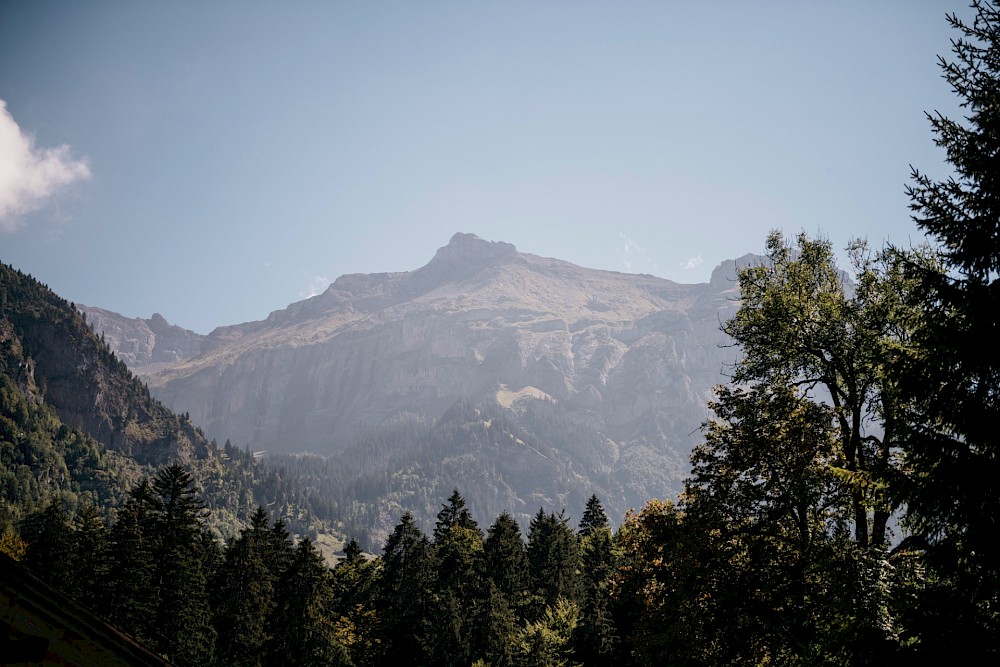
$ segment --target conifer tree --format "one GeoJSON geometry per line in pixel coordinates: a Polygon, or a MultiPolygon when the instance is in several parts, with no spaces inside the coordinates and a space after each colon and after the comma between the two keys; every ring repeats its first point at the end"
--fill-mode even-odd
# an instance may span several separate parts
{"type": "Polygon", "coordinates": [[[433,537],[434,543],[439,543],[448,533],[451,528],[455,526],[478,532],[478,526],[467,509],[465,500],[456,487],[438,514],[433,537]]]}
{"type": "Polygon", "coordinates": [[[484,559],[486,575],[515,611],[524,608],[531,590],[531,577],[525,545],[519,525],[508,512],[503,511],[490,527],[484,545],[484,559]]]}
{"type": "Polygon", "coordinates": [[[157,474],[151,485],[155,505],[151,517],[157,555],[155,577],[159,594],[156,612],[156,647],[178,665],[203,666],[211,662],[216,634],[211,622],[211,612],[208,598],[206,574],[203,570],[202,515],[204,505],[195,489],[192,476],[182,466],[174,464],[165,467],[157,474]]]}
{"type": "Polygon", "coordinates": [[[266,652],[265,666],[296,665],[314,667],[351,664],[345,648],[337,642],[332,621],[329,617],[332,592],[325,562],[309,538],[303,538],[296,547],[293,559],[278,585],[276,593],[276,605],[269,624],[270,634],[266,652]]]}
{"type": "Polygon", "coordinates": [[[69,592],[75,599],[102,616],[108,616],[109,596],[108,597],[111,570],[110,533],[106,523],[95,506],[87,503],[77,511],[73,521],[74,526],[70,567],[71,571],[69,592]]]}
{"type": "Polygon", "coordinates": [[[613,573],[612,554],[612,537],[607,517],[596,494],[588,500],[578,533],[581,554],[583,589],[583,602],[580,619],[573,638],[577,657],[588,665],[609,665],[614,662],[617,643],[616,631],[610,610],[609,584],[613,573]]]}
{"type": "Polygon", "coordinates": [[[69,519],[61,500],[54,499],[44,509],[30,514],[22,521],[20,532],[27,546],[23,563],[38,577],[57,589],[69,590],[71,586],[71,574],[70,569],[72,549],[72,537],[69,519]]]}
{"type": "Polygon", "coordinates": [[[599,499],[596,494],[592,494],[586,504],[584,513],[578,528],[578,535],[583,538],[595,531],[609,528],[609,521],[607,516],[599,499]]]}
{"type": "Polygon", "coordinates": [[[543,607],[554,605],[559,597],[578,605],[582,596],[581,566],[579,544],[573,531],[568,525],[569,519],[562,510],[559,514],[545,513],[541,507],[529,526],[527,554],[533,587],[543,607]]]}
{"type": "Polygon", "coordinates": [[[148,478],[144,478],[136,487],[132,489],[125,505],[118,513],[117,518],[111,530],[111,557],[112,565],[109,578],[109,619],[116,625],[149,646],[153,646],[156,607],[159,596],[155,574],[154,548],[150,512],[152,493],[148,478]]]}
{"type": "Polygon", "coordinates": [[[485,600],[480,610],[476,625],[477,630],[475,644],[478,654],[490,667],[512,667],[514,654],[513,645],[518,632],[516,616],[506,597],[491,580],[487,580],[485,600]]]}
{"type": "Polygon", "coordinates": [[[1000,558],[996,529],[1000,503],[1000,454],[996,426],[1000,419],[1000,358],[997,345],[1000,317],[1000,10],[993,1],[974,0],[971,23],[950,14],[948,21],[960,34],[952,41],[953,60],[939,59],[944,76],[965,110],[962,121],[928,113],[937,145],[944,149],[954,175],[938,181],[914,169],[908,192],[914,219],[920,228],[939,244],[944,266],[912,262],[908,268],[919,281],[918,302],[922,309],[912,345],[901,348],[896,367],[902,392],[912,405],[906,452],[912,474],[901,489],[906,504],[908,526],[926,545],[928,561],[939,580],[919,616],[929,621],[921,630],[923,649],[941,656],[961,652],[984,664],[995,660],[1000,648],[1000,558]]]}
{"type": "Polygon", "coordinates": [[[213,615],[214,624],[218,634],[216,646],[216,660],[219,665],[231,665],[235,667],[255,667],[261,664],[267,619],[273,606],[274,590],[271,574],[263,561],[266,533],[251,527],[243,530],[240,536],[226,550],[224,563],[220,571],[217,605],[213,615]]]}
{"type": "Polygon", "coordinates": [[[385,652],[385,664],[411,665],[426,662],[420,635],[425,627],[425,620],[429,619],[435,581],[435,562],[430,541],[417,526],[411,513],[407,511],[387,539],[383,550],[382,561],[383,570],[379,609],[379,613],[383,621],[383,644],[385,652]]]}

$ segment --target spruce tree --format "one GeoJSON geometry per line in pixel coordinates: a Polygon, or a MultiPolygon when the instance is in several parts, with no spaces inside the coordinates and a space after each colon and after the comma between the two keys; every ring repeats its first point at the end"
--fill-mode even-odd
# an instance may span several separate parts
{"type": "Polygon", "coordinates": [[[73,521],[74,526],[70,567],[70,592],[75,599],[103,617],[108,615],[110,574],[112,565],[111,558],[110,532],[100,512],[91,503],[81,507],[76,514],[73,521]]]}
{"type": "Polygon", "coordinates": [[[910,268],[920,282],[919,304],[924,308],[911,346],[902,348],[896,367],[903,395],[913,405],[909,415],[912,427],[906,447],[907,463],[913,473],[900,489],[906,502],[908,527],[926,544],[928,561],[939,580],[919,617],[929,620],[922,629],[922,647],[938,656],[973,652],[972,661],[991,662],[1000,650],[1000,556],[996,529],[1000,503],[1000,454],[996,426],[1000,419],[1000,270],[1000,11],[994,2],[974,0],[971,23],[950,15],[947,20],[960,36],[952,42],[953,60],[939,59],[943,75],[960,101],[965,117],[958,121],[939,114],[928,114],[937,145],[944,149],[954,175],[938,181],[914,169],[908,193],[915,223],[939,244],[944,266],[913,262],[910,268]]]}
{"type": "Polygon", "coordinates": [[[303,538],[296,547],[293,559],[278,585],[276,593],[276,605],[269,624],[270,639],[267,644],[265,666],[299,665],[305,667],[339,665],[349,665],[350,661],[347,651],[335,638],[334,627],[329,618],[332,592],[328,572],[322,557],[309,538],[303,538]]]}
{"type": "Polygon", "coordinates": [[[20,532],[27,546],[23,562],[38,577],[59,590],[67,591],[71,590],[72,531],[68,516],[61,500],[54,499],[42,510],[31,513],[21,523],[20,532]]]}
{"type": "Polygon", "coordinates": [[[203,569],[202,512],[204,505],[195,489],[192,476],[181,465],[165,466],[156,476],[151,484],[155,505],[151,517],[157,556],[155,576],[159,593],[156,612],[156,647],[178,665],[202,666],[211,662],[216,634],[211,622],[211,613],[208,598],[206,574],[203,569]]]}
{"type": "Polygon", "coordinates": [[[478,532],[478,526],[467,509],[465,500],[456,487],[438,514],[433,537],[434,543],[439,543],[448,533],[451,528],[455,526],[478,532]]]}
{"type": "Polygon", "coordinates": [[[581,564],[579,546],[576,536],[568,525],[569,519],[564,513],[546,513],[540,508],[538,513],[532,520],[529,527],[527,554],[533,587],[543,606],[553,606],[559,597],[578,605],[582,597],[582,581],[580,575],[581,564]]]}
{"type": "Polygon", "coordinates": [[[118,627],[131,634],[148,646],[153,646],[156,608],[159,595],[155,573],[154,547],[150,513],[152,494],[148,479],[143,479],[130,493],[128,501],[119,512],[111,530],[111,566],[109,580],[109,619],[118,627]]]}
{"type": "Polygon", "coordinates": [[[264,536],[252,527],[245,530],[226,550],[224,563],[221,569],[217,596],[218,602],[213,617],[218,636],[216,647],[216,664],[237,667],[254,667],[261,664],[267,618],[273,605],[274,590],[271,575],[263,560],[264,536]]]}
{"type": "Polygon", "coordinates": [[[506,599],[513,609],[518,610],[523,609],[528,600],[531,588],[531,575],[528,562],[525,544],[518,524],[507,511],[501,513],[490,527],[484,545],[484,562],[486,575],[506,599]]]}
{"type": "Polygon", "coordinates": [[[383,644],[385,652],[385,664],[411,665],[425,663],[425,657],[420,635],[424,629],[424,620],[429,619],[435,581],[435,564],[431,543],[417,526],[411,512],[405,512],[400,521],[386,540],[382,557],[383,572],[378,611],[383,621],[383,644]]]}

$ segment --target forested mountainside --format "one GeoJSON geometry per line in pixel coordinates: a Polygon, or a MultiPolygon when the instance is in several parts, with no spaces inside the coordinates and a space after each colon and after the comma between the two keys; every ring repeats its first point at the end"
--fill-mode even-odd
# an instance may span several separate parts
{"type": "Polygon", "coordinates": [[[128,488],[166,463],[181,463],[194,473],[209,506],[215,509],[213,528],[233,535],[257,504],[264,504],[294,524],[296,529],[308,530],[314,519],[306,497],[273,469],[260,466],[248,451],[209,441],[187,416],[174,414],[150,395],[148,389],[88,326],[80,311],[33,278],[5,264],[0,264],[0,497],[7,520],[16,519],[54,502],[63,502],[71,509],[91,502],[105,512],[120,506],[128,488]]]}

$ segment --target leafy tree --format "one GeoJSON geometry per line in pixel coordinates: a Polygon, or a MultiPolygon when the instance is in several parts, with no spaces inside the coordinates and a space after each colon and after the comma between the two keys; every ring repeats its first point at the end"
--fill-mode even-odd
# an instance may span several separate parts
{"type": "Polygon", "coordinates": [[[551,605],[547,606],[538,620],[527,624],[520,632],[515,645],[515,663],[527,667],[567,667],[574,664],[571,639],[579,620],[579,609],[575,603],[560,597],[551,605]]]}
{"type": "Polygon", "coordinates": [[[691,596],[706,598],[713,593],[707,606],[692,609],[694,628],[707,633],[708,646],[718,647],[713,662],[721,664],[751,663],[860,664],[892,634],[877,599],[873,610],[859,604],[874,593],[870,581],[846,576],[856,574],[843,560],[855,550],[866,552],[848,537],[849,523],[842,508],[852,504],[833,471],[840,466],[839,436],[830,415],[833,409],[806,399],[788,385],[760,384],[750,388],[721,388],[713,407],[718,419],[708,425],[705,442],[692,454],[693,472],[684,492],[685,531],[700,530],[708,544],[693,571],[691,596]],[[715,577],[723,571],[727,578],[720,592],[715,577]],[[873,611],[873,617],[865,617],[859,611],[873,611]]]}
{"type": "Polygon", "coordinates": [[[830,242],[799,235],[793,247],[776,231],[767,237],[767,262],[739,271],[741,306],[735,315],[721,327],[742,348],[743,356],[736,367],[731,381],[736,386],[758,383],[799,387],[806,398],[830,405],[838,439],[839,464],[849,494],[851,518],[855,540],[861,547],[886,545],[888,521],[896,505],[883,490],[896,469],[902,415],[892,375],[884,364],[890,349],[909,336],[905,323],[907,313],[900,296],[908,287],[887,251],[872,257],[864,243],[856,242],[849,247],[857,285],[849,291],[843,274],[838,270],[830,242]]]}
{"type": "Polygon", "coordinates": [[[974,0],[971,23],[950,14],[948,21],[961,35],[952,42],[953,60],[939,59],[943,74],[966,112],[960,121],[928,113],[937,145],[944,149],[954,175],[938,181],[914,169],[908,193],[915,222],[940,245],[943,266],[910,261],[907,269],[920,282],[915,301],[921,309],[911,345],[901,347],[895,367],[903,394],[911,403],[906,458],[913,473],[901,489],[906,502],[908,526],[926,546],[928,560],[938,580],[921,614],[930,621],[921,630],[924,651],[943,656],[960,651],[975,661],[992,662],[1000,650],[1000,556],[995,535],[1000,502],[997,424],[1000,419],[1000,357],[996,354],[1000,315],[1000,45],[1000,11],[994,2],[974,0]]]}

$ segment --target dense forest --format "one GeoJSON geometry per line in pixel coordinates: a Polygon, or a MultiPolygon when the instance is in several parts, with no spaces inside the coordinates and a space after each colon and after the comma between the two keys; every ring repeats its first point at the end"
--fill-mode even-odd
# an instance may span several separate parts
{"type": "MultiPolygon", "coordinates": [[[[1000,51],[1000,8],[976,1],[972,23],[948,17],[959,35],[941,67],[967,115],[960,121],[928,115],[936,139],[955,174],[940,182],[914,169],[908,191],[914,220],[930,241],[924,247],[871,249],[863,240],[850,243],[851,280],[840,271],[829,240],[773,233],[766,241],[768,261],[739,272],[740,309],[723,327],[743,353],[728,385],[719,388],[682,493],[674,500],[652,500],[613,530],[599,499],[592,495],[575,527],[562,508],[539,508],[525,531],[509,513],[501,512],[484,532],[457,489],[442,503],[431,535],[424,532],[410,513],[403,513],[373,559],[351,540],[337,566],[329,569],[308,535],[295,541],[284,521],[258,506],[223,545],[207,527],[216,507],[192,474],[196,456],[153,468],[108,466],[101,458],[124,455],[101,447],[28,399],[16,376],[1,386],[2,491],[8,508],[0,548],[178,665],[850,665],[936,662],[961,655],[970,664],[994,664],[1000,651],[1000,610],[996,524],[999,499],[996,424],[1000,418],[1000,51]]],[[[251,462],[252,455],[226,446],[228,457],[251,462]]]]}

